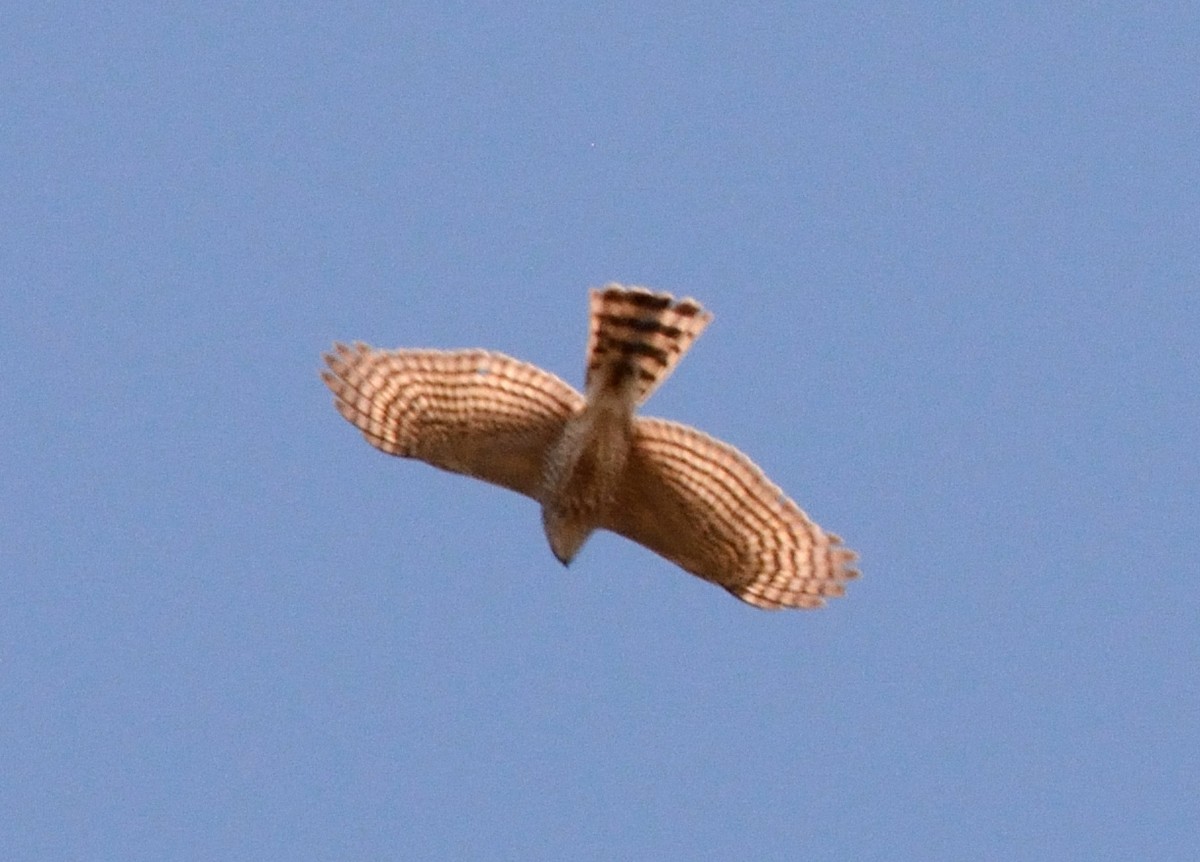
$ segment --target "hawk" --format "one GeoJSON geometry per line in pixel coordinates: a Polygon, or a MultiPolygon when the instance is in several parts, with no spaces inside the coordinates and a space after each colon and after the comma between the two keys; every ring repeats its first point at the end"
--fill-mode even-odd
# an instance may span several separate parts
{"type": "Polygon", "coordinates": [[[636,416],[635,411],[669,375],[713,317],[695,300],[612,283],[590,292],[590,324],[584,395],[548,371],[488,350],[375,349],[362,343],[334,345],[321,376],[334,394],[336,409],[379,450],[503,486],[540,503],[544,530],[553,554],[567,566],[596,529],[610,529],[758,608],[814,608],[843,593],[845,582],[859,575],[853,564],[857,557],[837,535],[822,530],[740,451],[691,427],[666,420],[636,416]]]}

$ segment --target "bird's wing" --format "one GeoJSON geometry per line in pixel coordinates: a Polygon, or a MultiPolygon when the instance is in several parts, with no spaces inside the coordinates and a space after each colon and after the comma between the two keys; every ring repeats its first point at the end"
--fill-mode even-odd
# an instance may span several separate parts
{"type": "Polygon", "coordinates": [[[434,466],[487,481],[535,498],[540,491],[545,453],[560,434],[565,421],[583,408],[583,397],[558,377],[537,367],[491,351],[380,350],[358,343],[351,346],[338,344],[324,357],[328,367],[321,375],[334,394],[336,407],[343,416],[361,430],[368,442],[387,453],[422,460],[434,466]]]}
{"type": "Polygon", "coordinates": [[[844,594],[844,582],[859,575],[852,565],[858,555],[843,546],[840,538],[816,525],[740,451],[693,428],[661,419],[636,419],[633,446],[617,498],[600,525],[641,544],[692,573],[721,586],[740,599],[764,609],[821,607],[825,598],[844,594]]]}

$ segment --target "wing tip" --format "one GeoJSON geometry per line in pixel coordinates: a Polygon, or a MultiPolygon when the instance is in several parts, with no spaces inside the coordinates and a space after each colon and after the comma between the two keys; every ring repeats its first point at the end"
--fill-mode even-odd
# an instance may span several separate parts
{"type": "Polygon", "coordinates": [[[727,587],[728,591],[737,598],[760,609],[777,610],[788,608],[808,610],[824,607],[828,599],[845,597],[846,584],[860,577],[861,571],[849,565],[859,557],[854,551],[839,546],[831,548],[830,559],[831,564],[824,576],[788,579],[779,584],[768,579],[765,583],[753,583],[727,587]]]}
{"type": "Polygon", "coordinates": [[[813,610],[824,607],[826,603],[825,597],[806,593],[784,596],[773,597],[763,594],[757,594],[745,589],[729,588],[729,592],[743,602],[761,610],[776,611],[788,609],[813,610]]]}

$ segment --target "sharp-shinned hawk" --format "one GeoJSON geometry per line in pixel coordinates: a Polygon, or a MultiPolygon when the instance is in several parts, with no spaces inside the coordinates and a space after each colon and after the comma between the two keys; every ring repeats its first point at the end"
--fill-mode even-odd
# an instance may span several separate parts
{"type": "Polygon", "coordinates": [[[599,527],[618,533],[760,608],[819,608],[825,598],[843,595],[844,582],[857,576],[854,552],[814,523],[741,452],[691,427],[669,421],[635,416],[635,410],[663,381],[713,317],[694,300],[613,284],[591,292],[585,395],[551,373],[498,353],[482,350],[377,350],[363,344],[335,344],[322,377],[334,394],[337,408],[377,449],[510,488],[541,503],[545,533],[555,557],[569,565],[589,535],[599,527]]]}

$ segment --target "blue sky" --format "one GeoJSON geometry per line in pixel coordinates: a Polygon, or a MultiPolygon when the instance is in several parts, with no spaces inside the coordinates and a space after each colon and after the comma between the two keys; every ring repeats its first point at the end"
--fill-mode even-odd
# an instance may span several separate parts
{"type": "Polygon", "coordinates": [[[1200,18],[1193,6],[886,4],[616,4],[196,5],[190,12],[121,4],[53,4],[10,10],[0,33],[1,345],[8,379],[0,390],[0,854],[6,859],[1195,859],[1200,842],[1200,571],[1200,149],[1200,18]],[[862,554],[863,577],[844,598],[815,613],[757,612],[617,536],[596,535],[567,572],[549,554],[532,501],[373,451],[335,412],[317,374],[320,353],[336,338],[388,346],[493,347],[581,382],[588,288],[612,279],[698,297],[716,319],[645,412],[695,424],[745,450],[812,515],[862,554]]]}

